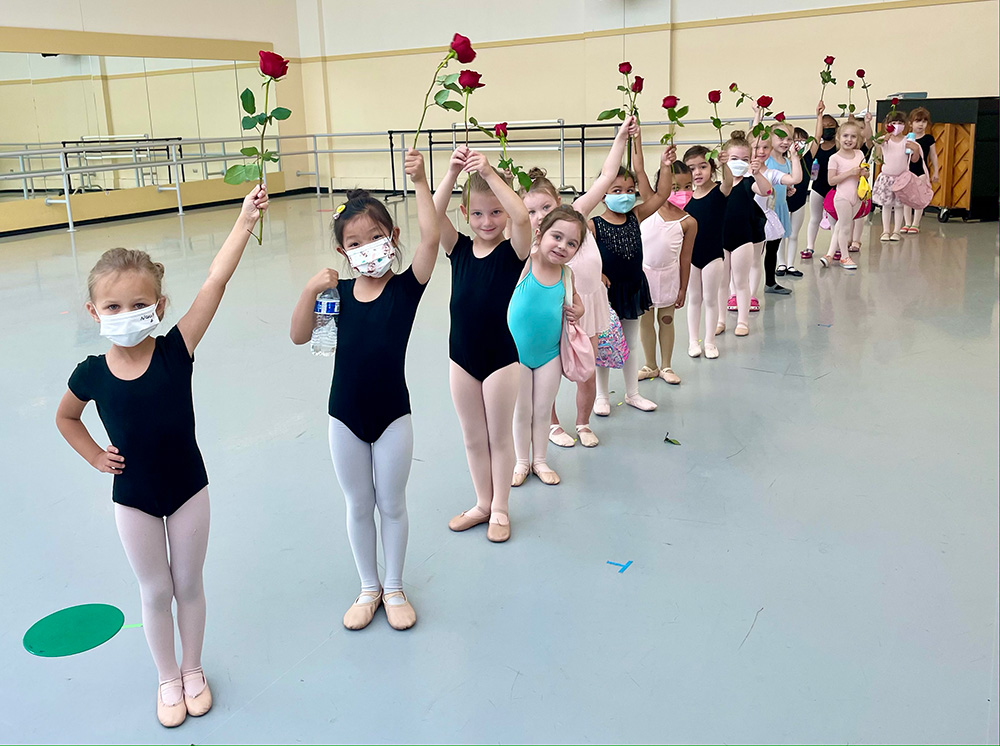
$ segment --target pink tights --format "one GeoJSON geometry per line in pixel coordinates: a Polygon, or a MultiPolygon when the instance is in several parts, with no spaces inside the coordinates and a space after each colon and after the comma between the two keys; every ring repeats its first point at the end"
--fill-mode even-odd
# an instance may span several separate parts
{"type": "Polygon", "coordinates": [[[508,509],[511,478],[515,464],[512,421],[519,387],[520,363],[514,363],[496,371],[481,383],[453,361],[449,361],[449,374],[452,397],[463,433],[469,467],[477,500],[476,506],[481,513],[490,513],[494,510],[506,513],[508,509]]]}
{"type": "Polygon", "coordinates": [[[718,320],[719,316],[717,305],[719,294],[718,289],[722,285],[725,267],[723,259],[715,259],[701,270],[692,264],[689,278],[686,305],[689,335],[689,347],[695,346],[702,338],[706,345],[714,345],[715,327],[712,322],[718,320]],[[703,304],[705,309],[705,336],[701,337],[700,333],[703,304]]]}
{"type": "Polygon", "coordinates": [[[514,412],[514,426],[513,435],[517,464],[526,466],[530,464],[546,464],[549,423],[550,418],[545,416],[552,411],[562,375],[562,368],[559,356],[538,368],[532,369],[520,364],[520,386],[514,412]]]}

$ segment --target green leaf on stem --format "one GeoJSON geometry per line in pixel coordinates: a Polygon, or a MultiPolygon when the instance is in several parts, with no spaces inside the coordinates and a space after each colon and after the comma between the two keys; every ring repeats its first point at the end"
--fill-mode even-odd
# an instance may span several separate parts
{"type": "Polygon", "coordinates": [[[668,117],[671,122],[676,122],[677,116],[676,110],[672,108],[667,110],[668,117]]]}
{"type": "Polygon", "coordinates": [[[279,159],[278,154],[271,151],[265,151],[262,157],[264,161],[278,162],[279,159]]]}
{"type": "Polygon", "coordinates": [[[618,118],[623,121],[626,119],[626,112],[622,110],[619,110],[617,114],[618,118]]]}
{"type": "Polygon", "coordinates": [[[258,121],[256,116],[244,116],[242,119],[242,126],[243,130],[249,130],[253,129],[258,126],[258,121]]]}
{"type": "Polygon", "coordinates": [[[288,119],[292,113],[289,109],[282,107],[277,107],[272,110],[269,116],[277,120],[282,121],[288,119]]]}
{"type": "Polygon", "coordinates": [[[661,145],[665,145],[672,141],[673,137],[673,133],[666,133],[661,137],[659,141],[661,145]]]}
{"type": "Polygon", "coordinates": [[[265,125],[268,121],[268,115],[263,112],[255,116],[257,124],[261,125],[265,125]]]}
{"type": "Polygon", "coordinates": [[[458,112],[463,110],[463,106],[461,102],[449,100],[439,105],[445,109],[458,112]]]}
{"type": "Polygon", "coordinates": [[[435,94],[434,99],[435,103],[440,106],[449,99],[450,91],[446,89],[442,89],[435,94]]]}
{"type": "Polygon", "coordinates": [[[678,119],[682,117],[686,116],[689,110],[689,106],[684,106],[676,111],[677,117],[678,119]]]}
{"type": "Polygon", "coordinates": [[[245,181],[253,181],[260,178],[260,166],[255,163],[245,165],[245,181]]]}
{"type": "Polygon", "coordinates": [[[784,138],[788,136],[786,132],[784,130],[777,128],[775,128],[771,131],[775,134],[780,138],[784,138]]]}
{"type": "Polygon", "coordinates": [[[240,153],[245,156],[252,157],[258,155],[259,151],[255,146],[251,146],[247,147],[241,148],[240,153]]]}
{"type": "Polygon", "coordinates": [[[444,83],[446,85],[452,85],[456,84],[460,76],[460,73],[455,73],[445,76],[444,83]]]}
{"type": "Polygon", "coordinates": [[[849,104],[848,109],[851,113],[854,113],[856,110],[856,106],[852,103],[853,104],[849,104]]]}
{"type": "Polygon", "coordinates": [[[602,121],[608,120],[620,115],[622,111],[618,108],[603,111],[599,114],[597,120],[602,121]]]}
{"type": "Polygon", "coordinates": [[[518,181],[520,185],[525,191],[529,190],[532,184],[531,178],[524,172],[519,170],[516,175],[518,181]]]}
{"type": "Polygon", "coordinates": [[[247,114],[253,115],[256,110],[254,93],[247,87],[240,95],[241,103],[244,110],[247,114]]]}
{"type": "Polygon", "coordinates": [[[622,85],[617,85],[617,90],[627,93],[630,93],[629,89],[622,85]]]}
{"type": "Polygon", "coordinates": [[[712,125],[717,129],[722,129],[723,124],[720,118],[716,117],[712,117],[712,125]]]}
{"type": "Polygon", "coordinates": [[[244,183],[245,179],[245,167],[242,163],[228,168],[224,176],[224,182],[233,185],[238,185],[244,183]]]}
{"type": "Polygon", "coordinates": [[[455,83],[449,83],[444,85],[445,89],[461,94],[463,93],[462,89],[455,83]]]}

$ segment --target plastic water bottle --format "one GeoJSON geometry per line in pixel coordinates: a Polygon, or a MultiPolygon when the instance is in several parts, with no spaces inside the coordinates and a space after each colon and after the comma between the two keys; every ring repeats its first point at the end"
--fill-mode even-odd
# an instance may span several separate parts
{"type": "Polygon", "coordinates": [[[811,167],[810,175],[810,179],[814,180],[818,178],[820,165],[818,160],[814,160],[811,167]]]}
{"type": "Polygon", "coordinates": [[[312,333],[310,349],[313,355],[320,356],[333,356],[337,346],[337,320],[340,310],[340,296],[337,288],[333,287],[323,291],[317,298],[314,308],[314,328],[312,333]]]}

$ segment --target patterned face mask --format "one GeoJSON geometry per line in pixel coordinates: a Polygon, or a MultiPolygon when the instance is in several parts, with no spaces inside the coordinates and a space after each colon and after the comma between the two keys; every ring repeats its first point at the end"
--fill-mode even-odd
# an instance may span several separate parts
{"type": "Polygon", "coordinates": [[[388,271],[395,256],[395,248],[390,238],[385,237],[360,247],[346,250],[346,254],[352,268],[364,275],[374,278],[380,278],[388,271]]]}
{"type": "Polygon", "coordinates": [[[150,335],[160,321],[156,313],[156,304],[147,307],[141,308],[131,312],[105,315],[99,313],[100,323],[100,334],[116,345],[123,347],[133,347],[137,345],[150,335]]]}

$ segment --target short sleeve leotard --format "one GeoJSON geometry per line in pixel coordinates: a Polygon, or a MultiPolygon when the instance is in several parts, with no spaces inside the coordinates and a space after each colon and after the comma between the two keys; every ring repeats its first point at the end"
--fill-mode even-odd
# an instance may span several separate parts
{"type": "Polygon", "coordinates": [[[370,443],[376,442],[393,421],[411,412],[405,377],[405,355],[417,308],[425,288],[414,276],[412,267],[388,280],[377,298],[366,303],[355,298],[355,279],[339,280],[338,287],[341,299],[341,311],[338,321],[338,346],[329,400],[329,415],[345,424],[358,439],[370,443]]]}
{"type": "Polygon", "coordinates": [[[723,233],[728,197],[723,194],[720,186],[716,183],[708,193],[701,197],[692,196],[685,208],[686,212],[696,220],[697,230],[692,252],[692,265],[701,270],[714,260],[724,258],[723,233]]]}
{"type": "Polygon", "coordinates": [[[753,190],[754,179],[745,177],[733,186],[728,199],[723,234],[723,246],[728,251],[732,251],[748,243],[759,243],[765,241],[765,232],[766,216],[755,199],[756,194],[753,190]]]}
{"type": "Polygon", "coordinates": [[[510,300],[524,265],[509,240],[501,241],[486,257],[478,258],[473,251],[473,239],[460,233],[449,257],[452,267],[452,290],[450,304],[451,324],[449,342],[450,359],[479,381],[483,381],[494,372],[518,361],[517,349],[508,327],[507,313],[510,300]]]}
{"type": "MultiPolygon", "coordinates": [[[[935,145],[935,138],[929,133],[915,140],[922,148],[924,161],[929,158],[931,146],[935,145]]],[[[919,160],[915,162],[910,162],[909,167],[911,172],[919,176],[924,174],[924,165],[923,161],[919,160]]]]}
{"type": "Polygon", "coordinates": [[[611,284],[608,290],[609,303],[621,319],[636,320],[652,306],[648,282],[642,266],[643,259],[640,223],[633,211],[629,211],[624,224],[616,225],[600,217],[593,217],[594,235],[601,254],[604,274],[611,284]]]}
{"type": "MultiPolygon", "coordinates": [[[[847,171],[859,166],[864,161],[865,155],[859,150],[855,150],[850,158],[846,157],[839,151],[830,161],[830,174],[837,174],[847,171]]],[[[846,200],[852,204],[857,205],[861,201],[858,195],[859,176],[852,176],[841,181],[834,187],[836,191],[835,198],[846,200]]]]}
{"type": "Polygon", "coordinates": [[[114,502],[160,518],[172,515],[188,500],[208,485],[208,475],[196,440],[192,390],[193,357],[189,353],[179,328],[175,325],[166,335],[154,338],[155,345],[148,369],[134,380],[119,380],[109,369],[105,355],[91,356],[77,366],[69,380],[68,388],[80,401],[94,400],[110,441],[125,459],[126,468],[114,476],[112,497],[114,502]]]}

